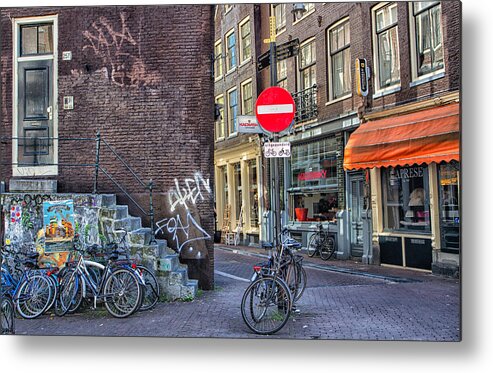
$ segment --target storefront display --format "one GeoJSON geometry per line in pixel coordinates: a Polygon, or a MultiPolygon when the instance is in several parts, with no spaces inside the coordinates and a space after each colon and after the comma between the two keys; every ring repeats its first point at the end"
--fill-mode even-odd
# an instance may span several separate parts
{"type": "Polygon", "coordinates": [[[460,212],[459,208],[460,204],[460,163],[457,162],[439,164],[439,178],[440,208],[441,244],[441,252],[458,253],[460,246],[460,212]]]}

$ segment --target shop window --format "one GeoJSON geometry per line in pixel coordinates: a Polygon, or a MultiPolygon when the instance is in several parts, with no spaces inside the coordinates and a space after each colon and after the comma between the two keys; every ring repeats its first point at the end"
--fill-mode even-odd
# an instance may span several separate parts
{"type": "Polygon", "coordinates": [[[329,54],[330,73],[329,76],[329,94],[330,100],[334,100],[350,94],[351,92],[351,74],[352,64],[350,46],[350,37],[349,20],[347,19],[340,22],[328,30],[329,54]]]}
{"type": "Polygon", "coordinates": [[[441,7],[440,2],[435,2],[414,2],[412,5],[412,15],[413,19],[411,23],[414,36],[414,42],[413,49],[415,61],[415,68],[413,72],[416,78],[433,73],[444,68],[444,61],[442,37],[441,26],[441,7]]]}
{"type": "Polygon", "coordinates": [[[412,166],[408,167],[396,167],[382,168],[383,213],[384,221],[384,229],[393,231],[398,230],[427,232],[428,234],[431,230],[430,219],[429,198],[428,166],[412,166]]]}
{"type": "Polygon", "coordinates": [[[460,175],[460,164],[457,162],[453,162],[439,165],[439,181],[440,203],[440,218],[441,240],[441,251],[448,252],[457,253],[460,248],[460,175]]]}
{"type": "Polygon", "coordinates": [[[291,160],[291,184],[288,190],[293,208],[291,212],[291,219],[302,220],[334,220],[337,207],[338,196],[337,191],[337,142],[335,138],[327,138],[317,141],[293,146],[291,160]]]}
{"type": "Polygon", "coordinates": [[[400,84],[400,73],[399,52],[398,39],[397,16],[397,4],[393,3],[375,9],[373,13],[374,31],[374,39],[376,63],[378,67],[376,76],[377,90],[400,84]]]}
{"type": "Polygon", "coordinates": [[[221,197],[222,197],[223,206],[226,207],[229,203],[228,185],[227,168],[226,166],[222,166],[224,167],[220,167],[220,176],[222,183],[221,197]]]}
{"type": "Polygon", "coordinates": [[[249,184],[250,214],[250,228],[258,228],[259,224],[259,215],[258,194],[258,190],[257,167],[256,160],[252,160],[248,161],[249,184]]]}

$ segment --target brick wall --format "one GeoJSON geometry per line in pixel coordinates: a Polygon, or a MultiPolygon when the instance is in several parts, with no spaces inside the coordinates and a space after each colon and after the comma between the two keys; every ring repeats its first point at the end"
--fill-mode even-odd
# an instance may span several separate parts
{"type": "MultiPolygon", "coordinates": [[[[146,183],[152,178],[155,184],[156,220],[166,217],[169,212],[166,195],[175,185],[175,178],[180,182],[198,172],[213,185],[213,85],[211,59],[213,51],[213,6],[126,6],[39,8],[3,8],[1,14],[2,112],[1,133],[10,137],[12,125],[12,18],[53,14],[58,14],[58,116],[60,137],[94,137],[97,131],[129,164],[146,183]],[[63,110],[63,99],[65,95],[74,97],[74,110],[63,110]],[[62,61],[62,51],[72,51],[72,61],[62,61]]],[[[148,204],[145,191],[103,145],[101,153],[102,166],[138,200],[148,204]]],[[[60,166],[58,178],[59,192],[92,192],[93,170],[60,166]]],[[[59,163],[93,163],[95,158],[95,142],[78,143],[59,141],[59,163]]],[[[195,205],[201,227],[212,235],[214,228],[212,194],[195,205]]],[[[204,249],[209,253],[208,278],[200,282],[203,287],[211,287],[213,283],[213,252],[212,241],[207,241],[204,249]]],[[[100,172],[100,191],[114,192],[119,190],[100,172]]],[[[11,148],[3,143],[0,150],[2,158],[10,161],[11,148]]],[[[10,167],[1,166],[0,179],[8,180],[11,175],[10,167]]]]}

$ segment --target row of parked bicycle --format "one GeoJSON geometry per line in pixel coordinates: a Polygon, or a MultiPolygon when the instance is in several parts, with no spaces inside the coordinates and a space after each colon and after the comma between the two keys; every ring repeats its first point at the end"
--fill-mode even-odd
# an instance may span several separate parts
{"type": "MultiPolygon", "coordinates": [[[[303,265],[303,256],[295,253],[303,247],[300,243],[290,237],[288,231],[285,227],[281,233],[277,248],[271,243],[263,243],[262,247],[270,252],[269,260],[258,264],[253,267],[254,272],[250,284],[244,292],[241,305],[241,313],[244,321],[251,330],[258,334],[266,335],[275,333],[283,328],[289,319],[292,310],[296,308],[295,304],[301,297],[305,290],[307,282],[307,275],[303,265]]],[[[311,236],[307,249],[307,253],[311,257],[317,254],[324,260],[328,260],[335,253],[335,241],[333,236],[319,224],[317,232],[311,236]]]]}
{"type": "Polygon", "coordinates": [[[58,316],[76,312],[85,298],[92,308],[96,308],[98,301],[102,302],[111,315],[118,318],[128,317],[138,310],[143,311],[153,308],[159,300],[160,292],[158,281],[152,272],[144,266],[129,259],[125,230],[123,236],[119,243],[111,243],[104,246],[92,245],[86,246],[76,237],[70,259],[62,268],[39,268],[37,264],[39,254],[35,251],[18,252],[5,245],[2,250],[2,285],[2,333],[12,333],[14,329],[15,309],[22,318],[33,319],[51,310],[58,316]]]}

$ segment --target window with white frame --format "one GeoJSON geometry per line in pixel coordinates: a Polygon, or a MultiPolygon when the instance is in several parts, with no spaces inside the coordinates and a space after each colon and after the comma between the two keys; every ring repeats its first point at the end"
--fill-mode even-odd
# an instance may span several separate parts
{"type": "Polygon", "coordinates": [[[413,70],[413,77],[417,78],[434,73],[444,68],[444,60],[441,25],[441,7],[440,2],[415,2],[411,4],[412,16],[411,27],[414,40],[412,47],[414,57],[413,70]]]}
{"type": "Polygon", "coordinates": [[[237,92],[236,88],[232,88],[234,89],[229,90],[227,94],[228,104],[228,114],[227,112],[228,118],[227,117],[228,122],[228,126],[229,134],[233,134],[237,132],[237,117],[238,113],[237,96],[237,92]]]}
{"type": "Polygon", "coordinates": [[[301,13],[303,14],[294,13],[294,22],[297,22],[302,19],[308,15],[313,11],[315,7],[315,3],[303,3],[305,7],[305,12],[301,13]]]}
{"type": "Polygon", "coordinates": [[[310,40],[301,45],[298,58],[299,64],[299,74],[300,90],[307,89],[313,87],[316,83],[316,48],[315,39],[310,40]]]}
{"type": "Polygon", "coordinates": [[[251,56],[251,23],[248,17],[243,21],[239,24],[240,36],[240,56],[241,62],[248,60],[251,56]]]}
{"type": "Polygon", "coordinates": [[[283,59],[285,60],[277,61],[277,86],[278,86],[287,90],[287,59],[283,59]]]}
{"type": "Polygon", "coordinates": [[[241,94],[242,110],[242,114],[245,115],[253,115],[253,104],[252,85],[252,81],[251,79],[243,83],[241,83],[241,94]]]}
{"type": "Polygon", "coordinates": [[[222,42],[223,41],[219,40],[215,43],[214,51],[215,57],[214,56],[215,61],[214,62],[215,74],[214,74],[216,79],[220,78],[223,74],[223,61],[222,46],[222,42]]]}
{"type": "Polygon", "coordinates": [[[397,16],[397,3],[392,3],[377,7],[373,11],[373,23],[374,35],[373,33],[376,71],[375,77],[376,81],[376,90],[384,89],[388,87],[395,86],[400,84],[400,67],[398,37],[397,16]]]}
{"type": "Polygon", "coordinates": [[[226,66],[228,72],[236,66],[236,40],[234,30],[232,30],[226,34],[225,39],[226,37],[226,43],[227,51],[226,66]]]}
{"type": "Polygon", "coordinates": [[[351,94],[351,69],[350,36],[349,19],[345,19],[332,27],[328,30],[329,52],[329,63],[330,67],[329,82],[329,99],[334,100],[345,96],[351,94]]]}
{"type": "Polygon", "coordinates": [[[216,139],[221,139],[225,137],[225,128],[224,107],[224,95],[220,95],[216,97],[215,102],[217,106],[218,104],[220,117],[216,122],[216,139]]]}
{"type": "Polygon", "coordinates": [[[280,33],[286,29],[286,4],[272,4],[271,7],[271,14],[275,16],[276,24],[276,34],[280,33]]]}

